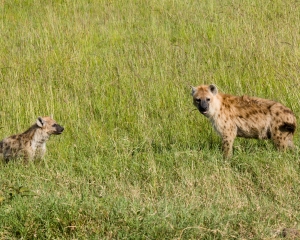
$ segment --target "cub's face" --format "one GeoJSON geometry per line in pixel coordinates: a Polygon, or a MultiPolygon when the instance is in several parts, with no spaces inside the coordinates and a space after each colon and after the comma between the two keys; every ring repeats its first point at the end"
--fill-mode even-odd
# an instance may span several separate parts
{"type": "Polygon", "coordinates": [[[212,111],[211,110],[211,105],[215,96],[218,92],[216,86],[214,85],[203,85],[196,87],[192,87],[193,104],[195,105],[200,112],[202,114],[208,117],[211,116],[212,111]]]}
{"type": "Polygon", "coordinates": [[[61,134],[64,130],[64,128],[56,123],[51,117],[39,117],[36,122],[38,126],[39,127],[45,132],[49,135],[53,135],[51,134],[57,135],[61,134]]]}

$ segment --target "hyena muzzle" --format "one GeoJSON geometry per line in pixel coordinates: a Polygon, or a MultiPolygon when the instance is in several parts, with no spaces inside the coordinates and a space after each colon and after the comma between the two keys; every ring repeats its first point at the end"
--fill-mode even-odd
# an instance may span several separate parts
{"type": "Polygon", "coordinates": [[[7,162],[12,159],[22,158],[26,161],[31,160],[38,159],[43,157],[46,151],[46,142],[51,135],[57,135],[61,134],[64,130],[64,128],[58,124],[51,117],[45,116],[47,117],[38,117],[36,123],[32,125],[29,129],[24,132],[20,134],[13,135],[4,139],[0,143],[0,152],[3,156],[4,161],[7,162]]]}

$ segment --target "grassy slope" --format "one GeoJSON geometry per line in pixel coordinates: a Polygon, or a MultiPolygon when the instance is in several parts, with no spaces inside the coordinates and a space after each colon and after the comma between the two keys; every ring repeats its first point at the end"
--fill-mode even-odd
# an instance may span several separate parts
{"type": "MultiPolygon", "coordinates": [[[[45,161],[25,166],[14,162],[0,168],[0,197],[5,197],[0,206],[0,238],[36,238],[177,239],[266,239],[274,238],[275,232],[285,227],[299,227],[299,150],[292,154],[277,154],[271,143],[239,139],[235,143],[234,158],[223,162],[220,150],[220,140],[212,130],[207,120],[192,109],[189,84],[215,83],[223,92],[252,95],[278,100],[293,109],[298,117],[300,110],[299,106],[300,8],[299,2],[273,1],[101,1],[52,1],[26,0],[22,1],[1,1],[0,6],[0,117],[1,137],[23,131],[40,115],[54,114],[54,118],[66,128],[63,135],[53,137],[49,142],[45,161]]],[[[295,142],[299,147],[299,140],[297,135],[295,142]]]]}

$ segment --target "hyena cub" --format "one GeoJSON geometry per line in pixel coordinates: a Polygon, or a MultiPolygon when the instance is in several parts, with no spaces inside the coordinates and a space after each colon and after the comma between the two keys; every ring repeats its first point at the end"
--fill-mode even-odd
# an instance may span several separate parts
{"type": "Polygon", "coordinates": [[[296,119],[293,113],[290,109],[279,103],[274,101],[255,97],[241,96],[234,96],[232,95],[219,93],[215,85],[202,85],[197,87],[192,87],[193,103],[202,114],[209,119],[217,132],[222,138],[222,147],[224,159],[230,157],[232,153],[232,148],[234,140],[237,137],[264,139],[272,139],[278,150],[285,150],[288,148],[293,148],[293,136],[296,129],[296,119]]]}
{"type": "Polygon", "coordinates": [[[37,121],[27,130],[23,133],[11,136],[4,139],[0,142],[0,152],[3,156],[4,161],[7,162],[11,159],[20,158],[24,158],[25,161],[32,160],[43,157],[46,151],[46,142],[52,134],[58,135],[63,132],[64,128],[56,123],[51,117],[38,117],[37,121]]]}

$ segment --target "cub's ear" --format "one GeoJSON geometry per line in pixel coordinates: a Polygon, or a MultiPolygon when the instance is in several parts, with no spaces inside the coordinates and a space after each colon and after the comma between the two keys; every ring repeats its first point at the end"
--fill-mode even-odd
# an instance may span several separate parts
{"type": "Polygon", "coordinates": [[[216,86],[212,84],[208,86],[210,87],[209,88],[211,92],[215,95],[218,93],[218,90],[216,86]]]}
{"type": "Polygon", "coordinates": [[[42,128],[45,123],[43,119],[41,118],[43,117],[38,117],[36,124],[41,128],[42,128]]]}
{"type": "Polygon", "coordinates": [[[196,87],[190,86],[192,91],[191,92],[192,97],[193,96],[197,89],[196,87]]]}

